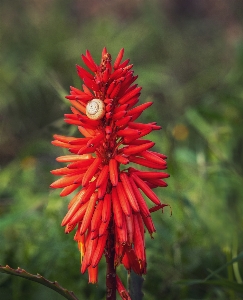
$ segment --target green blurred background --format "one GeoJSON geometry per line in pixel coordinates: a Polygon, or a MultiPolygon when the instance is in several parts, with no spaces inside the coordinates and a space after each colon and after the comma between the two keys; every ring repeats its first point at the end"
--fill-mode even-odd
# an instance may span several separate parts
{"type": "MultiPolygon", "coordinates": [[[[99,284],[93,285],[87,284],[87,274],[80,275],[80,256],[72,233],[66,236],[59,224],[66,212],[69,199],[59,198],[59,191],[50,191],[49,185],[54,179],[49,170],[60,167],[54,158],[66,152],[50,145],[53,133],[72,135],[76,133],[74,128],[63,123],[63,114],[70,111],[63,97],[69,93],[69,85],[80,87],[81,83],[76,73],[75,64],[82,64],[80,54],[89,49],[96,60],[100,61],[101,49],[106,46],[114,59],[121,47],[125,47],[125,58],[130,58],[139,77],[137,81],[143,88],[141,101],[154,101],[154,105],[139,119],[145,122],[156,121],[164,130],[150,134],[150,138],[157,143],[156,150],[168,155],[169,187],[157,191],[163,202],[171,204],[173,215],[168,207],[163,212],[153,213],[157,230],[154,241],[147,235],[147,248],[148,270],[144,285],[145,300],[216,299],[242,299],[243,260],[225,268],[213,278],[219,280],[215,283],[188,285],[183,280],[202,279],[238,255],[243,249],[242,233],[243,193],[243,31],[243,4],[241,0],[198,0],[135,0],[93,0],[89,1],[79,0],[34,0],[12,1],[0,0],[0,165],[0,264],[23,268],[34,274],[39,273],[51,280],[56,280],[64,287],[75,292],[79,299],[105,299],[105,265],[103,261],[99,271],[99,284]]],[[[0,299],[13,300],[26,299],[31,300],[64,299],[51,290],[21,278],[0,273],[0,299]]],[[[126,275],[123,269],[119,268],[118,272],[125,282],[126,275]]]]}

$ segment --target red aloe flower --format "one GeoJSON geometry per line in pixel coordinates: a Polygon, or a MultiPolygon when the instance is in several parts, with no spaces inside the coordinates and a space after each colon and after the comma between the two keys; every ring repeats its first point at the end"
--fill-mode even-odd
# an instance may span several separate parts
{"type": "MultiPolygon", "coordinates": [[[[166,156],[151,150],[155,143],[142,138],[152,131],[162,129],[154,122],[146,124],[135,122],[144,110],[151,106],[153,102],[147,102],[137,106],[141,90],[134,82],[138,77],[133,75],[132,66],[128,59],[122,62],[124,49],[121,49],[113,65],[111,65],[111,56],[104,47],[100,66],[95,63],[89,51],[81,57],[89,71],[77,65],[78,74],[84,83],[82,90],[72,87],[70,93],[66,98],[70,100],[72,114],[65,114],[65,122],[75,125],[84,137],[79,138],[54,135],[53,145],[69,149],[72,154],[56,158],[58,162],[69,163],[66,167],[51,171],[51,174],[64,176],[51,184],[51,188],[63,188],[60,195],[65,197],[75,191],[77,192],[68,205],[68,211],[62,222],[67,234],[76,228],[75,239],[78,243],[81,254],[81,272],[89,271],[89,282],[97,283],[98,265],[102,256],[105,252],[107,262],[112,259],[113,273],[117,265],[123,264],[128,271],[132,270],[140,275],[146,274],[146,262],[144,232],[146,227],[151,236],[156,231],[151,217],[151,213],[167,205],[162,203],[153,190],[155,187],[167,187],[165,180],[169,175],[161,171],[166,169],[166,156]],[[144,196],[145,196],[155,205],[148,208],[144,196]],[[141,166],[157,170],[155,171],[141,170],[141,166]],[[133,162],[133,167],[121,167],[133,162]],[[136,169],[134,165],[140,165],[136,169]],[[114,251],[113,255],[108,253],[114,251]]],[[[129,299],[118,277],[113,276],[118,290],[123,299],[129,299]]]]}

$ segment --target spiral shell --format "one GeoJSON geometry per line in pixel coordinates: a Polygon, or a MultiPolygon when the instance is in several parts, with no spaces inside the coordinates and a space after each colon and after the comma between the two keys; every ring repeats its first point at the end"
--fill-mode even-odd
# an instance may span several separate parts
{"type": "Polygon", "coordinates": [[[86,113],[87,117],[93,120],[98,120],[102,119],[105,114],[105,105],[103,101],[99,99],[93,99],[87,103],[86,108],[86,113]]]}

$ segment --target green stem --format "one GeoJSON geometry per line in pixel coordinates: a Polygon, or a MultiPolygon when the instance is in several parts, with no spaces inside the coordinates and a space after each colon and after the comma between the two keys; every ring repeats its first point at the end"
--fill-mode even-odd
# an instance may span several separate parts
{"type": "Polygon", "coordinates": [[[142,291],[142,287],[144,279],[142,276],[138,275],[132,271],[128,274],[128,290],[132,300],[142,300],[144,295],[142,291]]]}
{"type": "MultiPolygon", "coordinates": [[[[232,264],[231,264],[227,266],[228,279],[229,281],[233,281],[233,269],[232,264]]],[[[232,258],[232,254],[230,249],[229,248],[227,252],[226,250],[227,263],[229,263],[230,262],[232,258]]],[[[234,290],[231,289],[228,291],[230,300],[231,300],[235,299],[235,295],[234,290]]]]}

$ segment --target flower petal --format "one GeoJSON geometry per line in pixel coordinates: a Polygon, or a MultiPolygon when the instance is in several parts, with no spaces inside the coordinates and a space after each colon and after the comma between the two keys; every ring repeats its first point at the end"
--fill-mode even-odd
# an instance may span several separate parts
{"type": "Polygon", "coordinates": [[[98,197],[96,191],[91,197],[88,204],[80,229],[80,235],[84,234],[87,229],[90,225],[92,217],[94,212],[95,206],[96,201],[98,197]]]}
{"type": "Polygon", "coordinates": [[[123,184],[120,182],[118,182],[116,189],[117,189],[117,193],[121,206],[122,209],[125,215],[130,216],[131,214],[131,207],[129,202],[127,196],[123,187],[123,184]]]}
{"type": "Polygon", "coordinates": [[[138,212],[140,211],[139,208],[137,201],[132,188],[129,178],[126,173],[122,172],[120,175],[120,178],[122,182],[124,189],[125,192],[132,208],[134,212],[138,212]]]}
{"type": "Polygon", "coordinates": [[[117,69],[123,57],[124,53],[124,48],[122,48],[119,52],[115,60],[114,65],[115,66],[113,66],[115,70],[117,69]]]}
{"type": "Polygon", "coordinates": [[[94,269],[98,264],[103,254],[106,243],[107,238],[108,234],[108,232],[107,231],[104,235],[99,237],[98,240],[97,246],[93,256],[92,258],[92,262],[91,264],[94,269]]]}
{"type": "Polygon", "coordinates": [[[82,183],[83,186],[86,186],[90,181],[96,173],[102,161],[102,159],[98,157],[97,157],[87,170],[83,178],[82,183]]]}
{"type": "Polygon", "coordinates": [[[118,165],[116,160],[112,158],[111,160],[110,158],[109,164],[109,168],[110,180],[113,186],[116,186],[118,182],[118,165]]]}
{"type": "Polygon", "coordinates": [[[122,228],[123,220],[123,213],[119,199],[117,193],[116,189],[112,188],[112,194],[111,192],[112,202],[112,206],[114,215],[114,219],[117,227],[122,228]]]}
{"type": "Polygon", "coordinates": [[[96,206],[95,209],[95,210],[92,217],[91,224],[91,232],[92,232],[98,229],[99,223],[99,222],[101,219],[103,205],[103,201],[101,199],[96,206]]]}
{"type": "Polygon", "coordinates": [[[111,213],[111,194],[106,194],[104,198],[104,200],[102,212],[102,222],[106,223],[110,219],[111,213]]]}
{"type": "Polygon", "coordinates": [[[145,194],[149,199],[157,205],[160,205],[161,203],[159,199],[156,194],[152,191],[146,183],[135,174],[133,173],[131,176],[134,180],[136,184],[145,194]]]}

